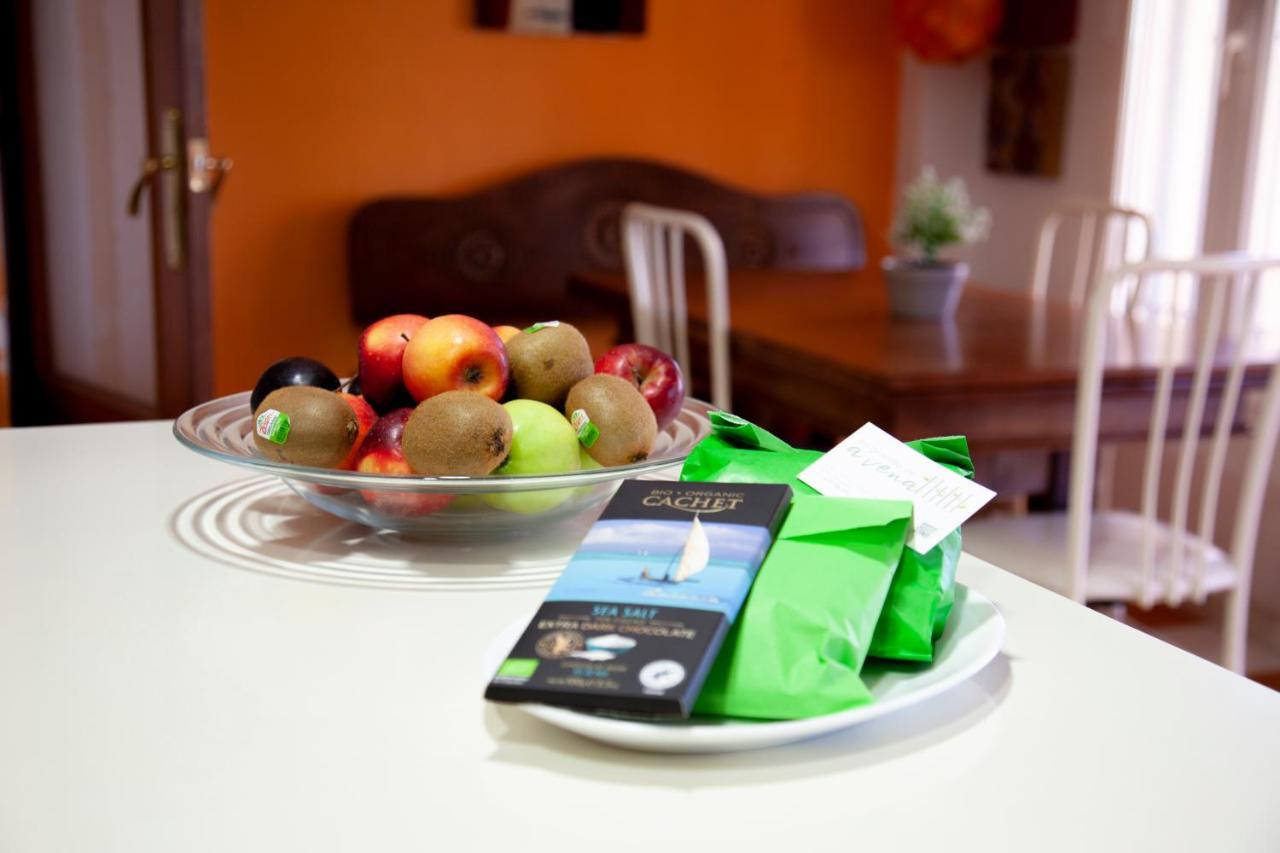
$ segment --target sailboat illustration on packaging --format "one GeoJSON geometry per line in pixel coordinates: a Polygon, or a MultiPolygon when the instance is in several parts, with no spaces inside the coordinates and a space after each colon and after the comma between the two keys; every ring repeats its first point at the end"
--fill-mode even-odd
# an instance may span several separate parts
{"type": "Polygon", "coordinates": [[[660,577],[650,573],[648,566],[642,569],[639,580],[648,582],[680,584],[686,581],[706,568],[710,558],[710,544],[705,530],[696,513],[689,532],[673,567],[660,577]]]}
{"type": "Polygon", "coordinates": [[[708,538],[697,514],[695,514],[690,533],[684,545],[674,572],[668,574],[668,578],[671,582],[682,583],[706,568],[709,562],[710,552],[708,538]]]}

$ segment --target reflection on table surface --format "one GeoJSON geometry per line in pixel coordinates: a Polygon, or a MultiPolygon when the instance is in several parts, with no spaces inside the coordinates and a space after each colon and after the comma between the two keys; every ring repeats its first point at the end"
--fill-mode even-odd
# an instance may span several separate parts
{"type": "Polygon", "coordinates": [[[171,517],[171,533],[186,547],[199,554],[242,569],[319,583],[431,591],[449,591],[546,588],[556,578],[594,518],[593,514],[519,537],[463,540],[420,539],[390,531],[378,530],[332,516],[310,505],[275,477],[253,477],[232,481],[198,494],[183,503],[171,517]]]}

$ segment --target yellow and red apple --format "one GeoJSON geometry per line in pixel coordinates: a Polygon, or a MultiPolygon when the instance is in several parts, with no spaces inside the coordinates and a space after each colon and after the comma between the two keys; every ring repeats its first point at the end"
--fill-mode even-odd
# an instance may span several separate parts
{"type": "Polygon", "coordinates": [[[504,344],[512,337],[520,333],[521,329],[510,325],[499,325],[492,328],[504,344]]]}
{"type": "Polygon", "coordinates": [[[505,346],[496,332],[488,325],[472,317],[454,314],[436,317],[423,324],[412,337],[404,350],[402,372],[405,386],[413,398],[420,402],[437,394],[452,390],[476,391],[497,400],[501,399],[508,383],[509,369],[505,346]]]}

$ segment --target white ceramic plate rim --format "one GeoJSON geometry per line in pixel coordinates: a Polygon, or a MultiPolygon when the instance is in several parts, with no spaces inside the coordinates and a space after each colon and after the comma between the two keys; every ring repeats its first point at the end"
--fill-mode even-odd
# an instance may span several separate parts
{"type": "MultiPolygon", "coordinates": [[[[568,709],[530,703],[511,706],[547,723],[591,739],[626,748],[657,752],[688,753],[730,752],[774,746],[831,733],[924,702],[969,679],[987,665],[1003,648],[1005,621],[996,605],[980,593],[957,584],[956,607],[934,663],[917,677],[900,679],[903,685],[917,680],[919,688],[903,690],[879,702],[817,717],[783,721],[751,721],[743,720],[656,722],[611,718],[568,709]]],[[[533,616],[512,622],[490,644],[483,659],[486,681],[491,678],[533,616]]]]}

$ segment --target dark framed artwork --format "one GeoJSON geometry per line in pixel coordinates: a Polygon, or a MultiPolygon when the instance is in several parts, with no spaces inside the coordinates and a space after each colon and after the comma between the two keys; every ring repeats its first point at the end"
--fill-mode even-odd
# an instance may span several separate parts
{"type": "Polygon", "coordinates": [[[1075,39],[1078,19],[1078,0],[1004,0],[1001,25],[994,42],[1003,47],[1041,48],[1068,45],[1075,39]]]}
{"type": "Polygon", "coordinates": [[[639,35],[645,32],[646,0],[474,0],[475,24],[479,28],[523,34],[554,35],[639,35]]]}
{"type": "Polygon", "coordinates": [[[990,64],[991,77],[987,119],[986,166],[991,172],[1052,177],[1060,176],[1071,58],[1064,49],[1005,48],[995,51],[990,64]]]}

